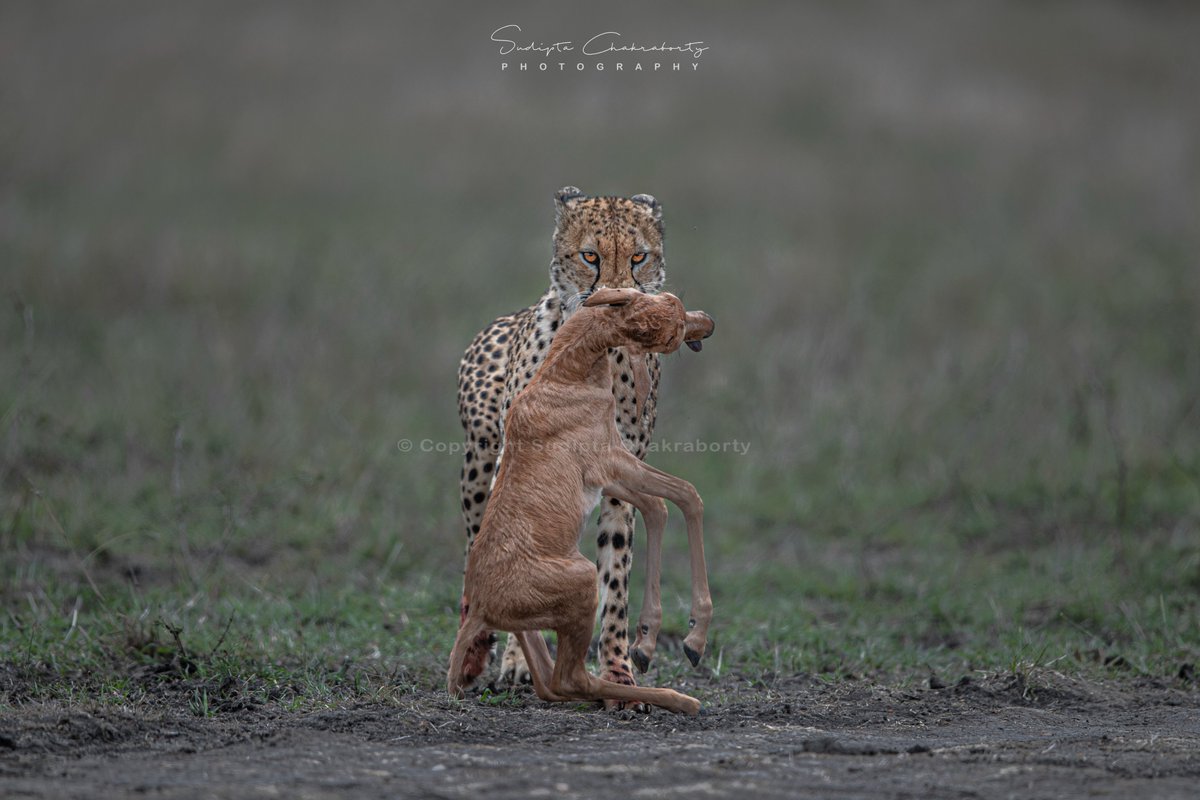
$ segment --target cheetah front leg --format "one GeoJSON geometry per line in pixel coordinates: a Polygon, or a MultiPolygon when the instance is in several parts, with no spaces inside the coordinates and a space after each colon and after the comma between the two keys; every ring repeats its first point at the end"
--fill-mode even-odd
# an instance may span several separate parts
{"type": "MultiPolygon", "coordinates": [[[[607,498],[602,506],[597,543],[597,557],[601,621],[598,654],[601,679],[624,685],[636,685],[631,665],[628,641],[628,584],[632,561],[632,546],[635,525],[633,507],[614,498],[607,498]]],[[[604,702],[609,709],[631,707],[637,710],[648,710],[644,705],[611,700],[604,702]]]]}
{"type": "MultiPolygon", "coordinates": [[[[502,345],[511,334],[513,319],[503,316],[495,321],[476,336],[467,350],[459,367],[458,384],[459,415],[466,435],[463,464],[460,476],[461,506],[466,535],[464,571],[475,536],[479,532],[491,485],[497,469],[502,433],[499,406],[504,386],[505,351],[502,345]]],[[[477,674],[490,664],[495,637],[489,630],[472,647],[473,666],[467,674],[477,674]]],[[[460,604],[460,622],[465,621],[470,599],[466,596],[465,585],[460,604]]]]}

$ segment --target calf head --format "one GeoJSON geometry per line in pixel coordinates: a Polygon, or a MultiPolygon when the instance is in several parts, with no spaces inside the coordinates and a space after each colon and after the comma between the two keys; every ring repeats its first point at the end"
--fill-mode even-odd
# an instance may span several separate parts
{"type": "MultiPolygon", "coordinates": [[[[584,307],[607,307],[604,320],[610,327],[610,347],[623,347],[633,356],[641,356],[651,352],[664,353],[674,352],[684,343],[697,352],[701,349],[700,341],[712,335],[716,323],[703,311],[687,311],[678,297],[669,293],[650,295],[630,288],[605,288],[596,291],[584,302],[584,307]]],[[[637,412],[640,417],[649,388],[650,381],[645,358],[633,357],[631,361],[637,402],[637,412]]]]}
{"type": "Polygon", "coordinates": [[[595,292],[584,302],[585,307],[607,306],[610,310],[606,316],[606,322],[611,328],[614,347],[625,347],[632,352],[641,353],[655,352],[664,353],[674,352],[684,343],[699,345],[700,341],[712,335],[715,325],[712,319],[703,311],[687,311],[678,297],[669,293],[650,295],[634,289],[605,288],[595,292]]]}

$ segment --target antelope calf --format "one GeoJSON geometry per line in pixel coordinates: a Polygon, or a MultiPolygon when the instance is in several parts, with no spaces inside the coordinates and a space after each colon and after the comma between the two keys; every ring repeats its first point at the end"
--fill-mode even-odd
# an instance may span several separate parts
{"type": "MultiPolygon", "coordinates": [[[[648,295],[633,289],[602,289],[594,292],[558,332],[539,372],[514,399],[506,420],[504,453],[479,530],[468,556],[460,627],[450,659],[447,691],[458,698],[485,668],[493,630],[514,632],[525,655],[537,696],[548,701],[599,700],[647,703],[681,713],[698,714],[700,702],[676,691],[619,684],[589,675],[585,664],[597,609],[597,567],[579,551],[578,543],[586,518],[604,495],[630,503],[642,513],[647,529],[646,591],[631,659],[644,670],[653,654],[661,619],[660,579],[662,534],[667,514],[664,497],[684,512],[689,543],[692,580],[692,609],[684,650],[694,666],[703,654],[712,611],[702,541],[702,502],[693,485],[647,465],[628,452],[618,434],[608,349],[622,346],[632,353],[671,353],[687,342],[695,351],[713,331],[714,321],[701,311],[687,312],[679,299],[671,294],[648,295]],[[555,630],[558,638],[557,660],[552,661],[541,630],[555,630]]],[[[650,376],[634,373],[639,416],[650,376]]]]}

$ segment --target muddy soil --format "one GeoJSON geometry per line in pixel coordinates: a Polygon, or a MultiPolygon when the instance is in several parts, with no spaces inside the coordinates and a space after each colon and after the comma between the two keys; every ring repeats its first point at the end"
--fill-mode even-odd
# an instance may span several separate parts
{"type": "Polygon", "coordinates": [[[852,681],[830,684],[806,677],[755,686],[730,680],[690,687],[706,699],[706,713],[698,718],[602,711],[582,706],[550,706],[527,694],[493,707],[474,699],[457,704],[434,692],[408,695],[399,703],[295,714],[268,707],[247,707],[200,719],[183,706],[146,711],[26,704],[0,714],[0,798],[191,797],[595,797],[741,796],[750,797],[1200,797],[1200,693],[1192,686],[1167,682],[1083,683],[1056,676],[1031,683],[1010,676],[970,681],[948,687],[903,689],[852,681]]]}

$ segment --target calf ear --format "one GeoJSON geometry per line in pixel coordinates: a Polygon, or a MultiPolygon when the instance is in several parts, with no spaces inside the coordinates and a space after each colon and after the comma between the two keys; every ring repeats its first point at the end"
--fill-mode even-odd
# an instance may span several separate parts
{"type": "Polygon", "coordinates": [[[598,290],[590,295],[583,305],[589,307],[606,305],[615,306],[623,306],[628,304],[644,294],[638,290],[631,288],[609,288],[605,287],[598,290]]]}

